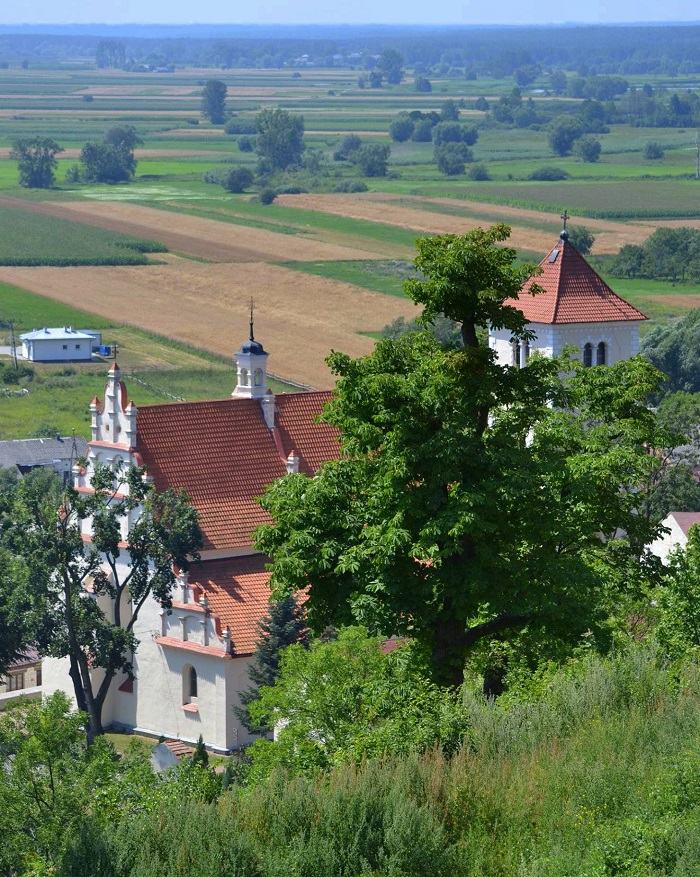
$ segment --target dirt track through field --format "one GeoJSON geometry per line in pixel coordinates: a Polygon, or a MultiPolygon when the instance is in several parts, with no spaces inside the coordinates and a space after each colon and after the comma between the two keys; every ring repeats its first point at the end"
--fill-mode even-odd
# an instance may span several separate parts
{"type": "Polygon", "coordinates": [[[380,258],[376,253],[315,240],[300,234],[285,234],[214,220],[120,202],[30,202],[18,199],[0,197],[0,205],[18,207],[28,211],[98,226],[105,229],[141,238],[154,239],[164,244],[171,250],[215,262],[254,262],[364,260],[380,258]]]}
{"type": "MultiPolygon", "coordinates": [[[[559,221],[558,217],[536,211],[472,201],[379,193],[344,195],[306,195],[280,196],[278,200],[283,205],[376,222],[436,234],[462,234],[476,227],[496,222],[505,222],[513,227],[509,242],[513,247],[544,254],[555,244],[559,221]],[[464,215],[443,214],[420,208],[420,202],[459,209],[464,215]],[[553,232],[528,227],[528,223],[544,224],[549,218],[552,222],[553,232]]],[[[655,228],[645,224],[632,224],[586,218],[580,222],[595,232],[596,240],[594,249],[595,253],[615,253],[626,243],[642,244],[655,228]]]]}
{"type": "Polygon", "coordinates": [[[401,315],[411,319],[417,313],[413,302],[365,290],[351,285],[261,263],[207,264],[181,260],[178,264],[125,267],[84,267],[66,268],[0,267],[0,280],[109,319],[138,327],[228,357],[247,336],[249,303],[252,296],[256,307],[255,335],[270,353],[269,368],[273,374],[317,388],[330,387],[334,381],[323,359],[335,348],[356,357],[371,352],[374,340],[356,333],[377,331],[401,315]]]}

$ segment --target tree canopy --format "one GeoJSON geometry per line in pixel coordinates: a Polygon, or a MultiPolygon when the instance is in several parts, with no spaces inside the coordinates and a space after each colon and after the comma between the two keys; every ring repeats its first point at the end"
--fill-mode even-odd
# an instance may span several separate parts
{"type": "Polygon", "coordinates": [[[58,166],[56,155],[64,151],[62,147],[52,138],[38,136],[31,138],[25,138],[14,141],[9,155],[10,159],[18,161],[19,181],[20,186],[27,188],[51,188],[55,181],[55,172],[58,166]]]}
{"type": "Polygon", "coordinates": [[[120,469],[98,466],[92,479],[94,493],[80,492],[71,487],[39,496],[22,482],[17,489],[1,539],[6,549],[21,563],[33,641],[43,654],[70,659],[70,674],[79,708],[88,713],[90,740],[102,732],[101,711],[116,673],[132,674],[131,654],[137,644],[133,629],[143,605],[151,596],[168,607],[175,580],[173,565],[185,570],[202,543],[197,513],[184,494],[169,490],[159,494],[144,478],[142,469],[120,469]],[[138,508],[142,511],[127,535],[128,567],[119,565],[122,516],[138,508]],[[91,541],[83,540],[82,523],[89,519],[92,523],[91,541]],[[91,671],[100,667],[104,672],[97,682],[91,671]],[[85,589],[88,584],[95,599],[85,599],[85,589]],[[126,597],[130,600],[128,613],[123,607],[126,597]]]}
{"type": "Polygon", "coordinates": [[[700,393],[700,309],[694,309],[673,323],[663,326],[657,326],[644,338],[641,347],[643,352],[657,368],[664,372],[667,378],[667,386],[670,391],[685,391],[689,393],[700,393]]]}
{"type": "Polygon", "coordinates": [[[261,111],[255,118],[256,134],[256,150],[262,161],[266,163],[271,170],[283,170],[300,162],[304,148],[303,140],[304,126],[303,116],[290,113],[280,108],[268,108],[261,111]]]}
{"type": "Polygon", "coordinates": [[[514,266],[514,250],[498,246],[510,233],[506,226],[418,240],[416,267],[424,277],[404,284],[409,297],[424,306],[423,320],[428,323],[441,313],[460,324],[464,348],[443,347],[431,334],[421,332],[378,343],[372,355],[356,360],[335,352],[328,362],[339,378],[336,394],[324,417],[340,430],[343,456],[325,465],[315,479],[296,474],[273,484],[262,501],[274,522],[258,531],[257,546],[273,557],[273,584],[279,596],[307,586],[310,624],[360,623],[384,634],[408,634],[431,650],[437,677],[459,683],[467,653],[482,641],[517,637],[525,632],[544,648],[564,647],[589,629],[603,633],[613,597],[625,589],[629,564],[656,531],[639,512],[638,488],[656,462],[647,449],[663,443],[654,417],[644,404],[661,377],[642,357],[601,369],[534,356],[522,370],[500,365],[477,331],[487,324],[510,331],[514,339],[530,338],[524,315],[511,303],[535,266],[514,266]]]}
{"type": "Polygon", "coordinates": [[[210,79],[206,82],[202,92],[201,111],[203,117],[207,119],[213,124],[224,124],[226,117],[226,109],[225,105],[227,94],[227,87],[225,83],[219,80],[210,79]]]}
{"type": "Polygon", "coordinates": [[[108,130],[101,141],[88,141],[81,150],[79,178],[83,181],[92,182],[113,183],[129,181],[134,175],[137,164],[134,154],[135,147],[144,142],[132,124],[114,126],[108,130]]]}

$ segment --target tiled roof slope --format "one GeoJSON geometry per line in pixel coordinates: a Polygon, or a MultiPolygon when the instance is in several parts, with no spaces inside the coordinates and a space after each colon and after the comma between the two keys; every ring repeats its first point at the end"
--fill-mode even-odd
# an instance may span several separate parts
{"type": "MultiPolygon", "coordinates": [[[[252,529],[270,520],[256,502],[270,482],[286,473],[285,465],[263,416],[260,401],[251,399],[228,399],[216,401],[147,406],[137,409],[137,448],[158,489],[181,488],[188,492],[200,513],[205,550],[248,546],[252,529]]],[[[277,396],[279,430],[285,456],[295,449],[303,461],[302,471],[312,475],[322,462],[339,455],[336,429],[314,421],[330,397],[329,392],[309,392],[277,396]]]]}
{"type": "Polygon", "coordinates": [[[523,287],[517,305],[529,322],[549,324],[631,321],[646,320],[646,316],[614,293],[611,289],[586,261],[571,243],[562,238],[540,263],[543,273],[527,282],[523,287]],[[533,296],[527,293],[534,282],[545,291],[533,296]]]}
{"type": "Polygon", "coordinates": [[[210,561],[193,566],[190,571],[189,583],[199,586],[209,599],[209,608],[220,619],[222,630],[228,627],[231,631],[234,655],[250,655],[254,650],[258,635],[257,624],[267,612],[270,595],[269,579],[271,574],[264,568],[269,559],[263,555],[257,554],[220,561],[210,561]]]}
{"type": "Polygon", "coordinates": [[[696,525],[700,525],[700,513],[694,512],[671,512],[670,516],[674,518],[676,522],[681,529],[683,533],[687,536],[691,526],[696,525]]]}

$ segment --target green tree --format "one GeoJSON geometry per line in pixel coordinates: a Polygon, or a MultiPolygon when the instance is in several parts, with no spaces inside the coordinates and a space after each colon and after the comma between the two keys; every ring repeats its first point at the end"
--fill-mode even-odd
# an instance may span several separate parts
{"type": "Polygon", "coordinates": [[[359,169],[364,176],[371,177],[379,177],[386,176],[388,161],[390,154],[390,146],[385,144],[371,143],[365,143],[358,149],[351,154],[350,159],[359,169]]]}
{"type": "Polygon", "coordinates": [[[396,142],[404,142],[410,139],[414,131],[415,124],[408,114],[402,113],[396,119],[392,121],[389,127],[389,135],[392,140],[396,142]]]}
{"type": "Polygon", "coordinates": [[[380,55],[377,66],[382,75],[389,84],[395,85],[400,83],[403,78],[404,72],[402,68],[404,61],[403,56],[397,51],[393,49],[385,49],[380,55]]]}
{"type": "Polygon", "coordinates": [[[548,142],[550,147],[555,154],[561,156],[568,155],[572,150],[575,142],[583,133],[582,123],[577,119],[571,116],[565,115],[559,115],[553,119],[549,126],[548,133],[548,142]]]}
{"type": "Polygon", "coordinates": [[[589,254],[595,241],[595,237],[590,229],[584,226],[572,226],[568,228],[569,236],[568,241],[583,255],[589,254]]]}
{"type": "Polygon", "coordinates": [[[656,141],[648,141],[645,145],[642,153],[645,160],[658,160],[663,158],[665,154],[664,150],[660,143],[656,141]]]}
{"type": "Polygon", "coordinates": [[[55,693],[44,703],[26,701],[0,714],[0,756],[3,765],[0,786],[0,829],[3,839],[0,849],[0,874],[49,873],[49,867],[59,862],[69,840],[88,819],[97,789],[104,787],[115,774],[117,765],[112,748],[104,744],[86,749],[83,714],[71,712],[68,700],[62,693],[55,693]],[[48,870],[33,870],[43,864],[48,870]]]}
{"type": "Polygon", "coordinates": [[[279,676],[274,686],[261,688],[259,699],[251,705],[251,715],[258,724],[277,725],[276,741],[258,740],[250,750],[253,760],[252,775],[257,780],[279,765],[297,773],[325,768],[344,761],[359,762],[366,758],[425,751],[439,745],[449,754],[459,748],[467,724],[458,697],[428,682],[419,649],[411,645],[400,645],[385,655],[382,638],[369,635],[366,629],[355,627],[341,630],[334,641],[313,640],[309,649],[293,644],[281,655],[279,676]]]}
{"type": "Polygon", "coordinates": [[[56,155],[64,151],[62,147],[51,138],[38,136],[31,138],[25,138],[14,141],[9,154],[10,159],[18,162],[19,180],[19,185],[26,188],[52,188],[55,181],[55,172],[58,166],[56,155]]]}
{"type": "Polygon", "coordinates": [[[201,111],[203,118],[208,119],[212,124],[219,125],[224,123],[226,118],[226,108],[227,86],[223,81],[211,79],[206,82],[202,92],[201,111]]]}
{"type": "Polygon", "coordinates": [[[362,145],[362,141],[358,134],[350,134],[345,136],[336,149],[333,154],[333,160],[340,161],[348,160],[353,152],[360,148],[362,145]]]}
{"type": "Polygon", "coordinates": [[[586,163],[592,163],[598,161],[602,148],[599,140],[590,135],[583,135],[575,140],[574,145],[574,151],[581,160],[586,163]]]}
{"type": "Polygon", "coordinates": [[[225,189],[232,193],[241,193],[253,183],[253,174],[251,170],[244,167],[230,169],[225,175],[222,184],[225,189]]]}
{"type": "Polygon", "coordinates": [[[700,526],[694,525],[688,531],[687,543],[684,549],[678,548],[670,555],[668,573],[665,579],[664,586],[656,596],[660,611],[660,617],[656,630],[656,636],[670,653],[675,657],[700,651],[700,526]]]}
{"type": "Polygon", "coordinates": [[[297,643],[308,646],[308,630],[301,604],[296,597],[292,596],[283,600],[271,602],[268,613],[263,617],[258,626],[259,637],[248,670],[248,676],[253,684],[247,690],[239,692],[240,707],[234,707],[234,712],[250,732],[263,733],[270,728],[257,726],[251,721],[249,709],[251,704],[259,699],[261,686],[273,686],[279,674],[280,655],[287,646],[297,643]]]}
{"type": "Polygon", "coordinates": [[[144,143],[134,126],[126,124],[113,127],[106,132],[101,142],[90,141],[85,144],[80,154],[80,179],[87,182],[115,183],[129,181],[134,175],[137,164],[134,153],[136,146],[144,143]]]}
{"type": "Polygon", "coordinates": [[[476,128],[465,125],[455,121],[444,121],[437,124],[433,130],[433,140],[436,144],[461,142],[471,146],[475,144],[478,138],[478,132],[476,128]]]}
{"type": "Polygon", "coordinates": [[[123,69],[126,64],[126,47],[124,43],[116,40],[101,40],[97,43],[96,50],[95,59],[97,67],[102,69],[107,68],[118,68],[123,69]]]}
{"type": "Polygon", "coordinates": [[[658,368],[666,374],[669,392],[684,391],[690,393],[700,392],[700,308],[690,311],[683,317],[670,324],[656,327],[644,337],[641,347],[642,352],[658,368]]]}
{"type": "Polygon", "coordinates": [[[432,92],[432,85],[429,79],[423,76],[420,76],[415,78],[414,86],[415,90],[420,93],[428,93],[432,92]]]}
{"type": "Polygon", "coordinates": [[[303,140],[304,126],[303,116],[294,114],[279,108],[269,108],[263,110],[257,115],[255,120],[257,136],[256,141],[256,150],[262,161],[266,163],[271,170],[283,170],[300,162],[304,148],[303,140]]]}
{"type": "Polygon", "coordinates": [[[464,348],[444,348],[428,333],[411,333],[395,341],[379,341],[372,355],[356,360],[336,352],[327,360],[340,381],[325,418],[340,430],[343,456],[324,465],[318,476],[291,475],[272,485],[262,501],[274,522],[258,531],[256,545],[273,559],[273,587],[278,598],[307,586],[309,623],[315,630],[330,622],[366,624],[386,634],[407,634],[431,650],[436,677],[459,684],[467,654],[479,643],[497,638],[515,641],[525,628],[543,651],[570,647],[586,630],[604,631],[613,600],[627,587],[630,564],[656,531],[638,511],[643,502],[639,489],[657,463],[649,448],[666,446],[653,415],[644,404],[661,378],[645,359],[637,358],[606,368],[585,369],[580,363],[533,357],[522,370],[499,365],[493,351],[480,338],[479,328],[489,324],[523,341],[531,337],[523,313],[511,304],[535,269],[532,265],[513,266],[515,251],[499,246],[510,234],[507,226],[418,240],[416,267],[424,279],[406,281],[406,293],[424,307],[423,320],[428,323],[441,313],[460,324],[464,348]]]}
{"type": "Polygon", "coordinates": [[[440,111],[440,121],[458,121],[460,113],[457,103],[452,99],[447,99],[442,103],[440,111]]]}
{"type": "Polygon", "coordinates": [[[448,175],[460,175],[465,173],[465,163],[473,161],[473,155],[472,151],[466,144],[462,143],[449,142],[436,145],[434,153],[437,169],[442,173],[448,175]]]}
{"type": "Polygon", "coordinates": [[[71,487],[65,488],[58,504],[55,495],[34,497],[20,484],[11,510],[12,518],[2,537],[8,551],[23,562],[31,608],[32,638],[43,653],[56,657],[68,657],[77,703],[88,715],[88,740],[102,733],[102,709],[114,677],[120,672],[132,674],[131,654],[137,645],[133,630],[145,601],[154,598],[168,608],[175,579],[173,565],[186,570],[202,542],[197,513],[184,494],[170,490],[158,494],[137,467],[124,470],[98,466],[92,481],[94,493],[80,492],[71,487]],[[123,517],[140,507],[142,511],[127,536],[128,568],[120,564],[123,517]],[[91,520],[91,542],[83,541],[82,524],[91,520]],[[95,599],[85,599],[85,588],[89,582],[95,599]],[[123,615],[123,602],[130,599],[130,613],[123,615]],[[96,668],[104,672],[97,677],[92,672],[96,668]]]}

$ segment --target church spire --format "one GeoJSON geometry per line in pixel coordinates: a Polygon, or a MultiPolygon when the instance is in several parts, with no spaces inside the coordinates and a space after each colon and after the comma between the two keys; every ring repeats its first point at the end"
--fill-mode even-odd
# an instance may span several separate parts
{"type": "Polygon", "coordinates": [[[234,356],[237,368],[237,384],[232,396],[239,398],[264,398],[268,391],[266,367],[268,354],[263,347],[254,337],[254,303],[251,298],[250,307],[249,340],[243,343],[240,349],[234,356]]]}

